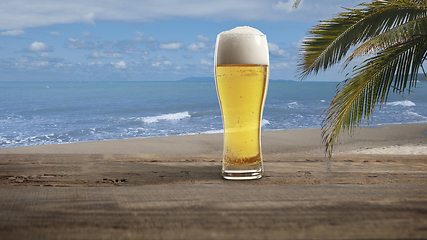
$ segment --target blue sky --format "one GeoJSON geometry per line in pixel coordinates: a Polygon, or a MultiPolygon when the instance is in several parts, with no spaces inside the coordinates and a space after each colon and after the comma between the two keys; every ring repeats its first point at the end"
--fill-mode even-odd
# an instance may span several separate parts
{"type": "MultiPolygon", "coordinates": [[[[353,7],[364,1],[356,0],[303,0],[298,9],[292,9],[293,0],[139,0],[125,0],[121,1],[107,0],[63,0],[59,1],[43,0],[15,0],[0,2],[0,80],[123,80],[156,81],[177,80],[189,77],[213,77],[213,57],[216,35],[222,31],[245,25],[257,28],[267,35],[270,52],[270,79],[281,79],[296,80],[298,57],[300,44],[310,28],[322,20],[329,19],[346,7],[353,7]]],[[[342,81],[345,74],[338,67],[323,73],[309,77],[307,81],[342,81]]]]}

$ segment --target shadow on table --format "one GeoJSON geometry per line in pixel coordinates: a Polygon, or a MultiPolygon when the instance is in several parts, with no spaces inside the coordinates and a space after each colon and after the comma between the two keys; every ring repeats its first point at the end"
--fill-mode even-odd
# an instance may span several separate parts
{"type": "MultiPolygon", "coordinates": [[[[183,183],[194,182],[205,182],[222,180],[221,173],[221,165],[217,164],[210,164],[198,162],[179,162],[159,163],[136,163],[134,167],[128,171],[113,172],[109,173],[112,176],[119,174],[124,177],[126,182],[134,185],[147,184],[183,183]]],[[[115,181],[120,180],[116,177],[115,181]]]]}
{"type": "Polygon", "coordinates": [[[65,186],[127,186],[153,184],[166,184],[199,182],[222,181],[221,172],[221,160],[211,156],[201,156],[157,155],[123,154],[2,154],[0,157],[0,164],[3,166],[0,169],[0,184],[5,185],[65,186]]]}

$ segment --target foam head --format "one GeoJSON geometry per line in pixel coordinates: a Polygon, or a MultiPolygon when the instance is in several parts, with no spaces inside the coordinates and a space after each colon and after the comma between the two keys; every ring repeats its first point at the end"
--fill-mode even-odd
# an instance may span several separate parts
{"type": "Polygon", "coordinates": [[[269,65],[268,45],[267,43],[266,36],[260,31],[254,28],[245,26],[246,27],[237,27],[231,30],[222,32],[217,36],[215,52],[215,65],[230,64],[250,64],[269,65]]]}

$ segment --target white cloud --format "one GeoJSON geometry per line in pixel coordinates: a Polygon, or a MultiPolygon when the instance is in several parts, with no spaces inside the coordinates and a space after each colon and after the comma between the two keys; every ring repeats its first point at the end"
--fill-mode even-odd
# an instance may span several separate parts
{"type": "Polygon", "coordinates": [[[307,36],[304,36],[301,40],[292,42],[292,47],[299,49],[302,47],[303,43],[307,40],[307,36]]]}
{"type": "Polygon", "coordinates": [[[31,57],[30,59],[36,61],[46,61],[50,63],[56,63],[64,61],[64,59],[60,57],[54,57],[49,54],[50,53],[44,52],[37,52],[37,57],[35,58],[31,57]]]}
{"type": "Polygon", "coordinates": [[[126,68],[126,64],[125,61],[120,61],[114,64],[115,68],[122,68],[120,69],[126,68]]]}
{"type": "Polygon", "coordinates": [[[60,36],[61,34],[60,33],[56,31],[52,31],[50,34],[50,35],[55,36],[60,36]]]}
{"type": "Polygon", "coordinates": [[[130,39],[130,41],[136,42],[140,42],[144,40],[144,33],[136,31],[136,35],[138,36],[135,37],[130,39]]]}
{"type": "Polygon", "coordinates": [[[93,12],[89,12],[89,13],[84,14],[82,18],[84,20],[83,22],[91,24],[95,26],[96,26],[95,21],[94,23],[95,15],[93,12]]]}
{"type": "Polygon", "coordinates": [[[31,44],[27,49],[30,51],[37,52],[49,51],[49,47],[45,44],[41,42],[36,41],[32,43],[31,44]]]}
{"type": "Polygon", "coordinates": [[[279,48],[279,46],[273,43],[268,42],[268,46],[270,54],[277,56],[286,57],[290,55],[284,50],[279,48]]]}
{"type": "Polygon", "coordinates": [[[167,69],[171,67],[172,65],[173,67],[173,63],[168,60],[161,60],[163,61],[158,61],[151,64],[151,66],[160,68],[161,69],[167,69]]]}
{"type": "Polygon", "coordinates": [[[149,61],[152,59],[150,57],[146,56],[142,56],[139,58],[143,61],[149,61]]]}
{"type": "Polygon", "coordinates": [[[99,44],[96,42],[88,42],[84,40],[76,39],[72,38],[68,38],[68,41],[69,43],[67,47],[71,49],[83,49],[81,48],[89,49],[93,49],[99,47],[99,44]]]}
{"type": "MultiPolygon", "coordinates": [[[[68,38],[68,43],[67,48],[72,49],[103,49],[107,52],[115,52],[124,54],[147,55],[148,51],[140,49],[141,48],[136,47],[136,43],[143,41],[149,41],[146,39],[142,40],[142,34],[138,34],[137,38],[133,38],[125,40],[120,40],[105,41],[101,43],[97,42],[87,41],[82,39],[68,38]]],[[[94,37],[91,32],[84,32],[83,35],[94,37]]],[[[96,52],[95,54],[90,57],[105,57],[103,56],[98,56],[96,52]]],[[[107,56],[110,57],[122,57],[124,56],[115,55],[113,56],[107,56]]]]}
{"type": "Polygon", "coordinates": [[[13,0],[13,1],[0,1],[0,30],[23,29],[33,27],[47,26],[56,24],[85,23],[95,25],[97,20],[106,21],[145,22],[165,19],[182,18],[215,20],[256,21],[282,21],[291,20],[296,21],[315,22],[321,19],[330,18],[332,14],[342,11],[342,7],[352,7],[364,1],[360,0],[304,0],[296,11],[290,11],[293,0],[236,0],[232,1],[226,0],[200,0],[196,1],[186,0],[177,1],[169,0],[144,0],[143,4],[139,1],[125,1],[124,5],[122,1],[94,0],[64,0],[60,1],[42,0],[13,0]]]}
{"type": "Polygon", "coordinates": [[[157,55],[156,58],[157,61],[162,61],[166,60],[166,57],[162,55],[157,55]]]}
{"type": "Polygon", "coordinates": [[[159,44],[159,48],[161,49],[172,50],[176,50],[180,48],[184,45],[183,43],[179,41],[174,41],[176,42],[163,43],[159,44]]]}
{"type": "Polygon", "coordinates": [[[197,41],[200,42],[209,42],[210,40],[210,38],[208,37],[206,37],[202,35],[198,35],[197,37],[197,41]]]}
{"type": "Polygon", "coordinates": [[[145,40],[148,42],[153,42],[157,40],[153,37],[151,36],[150,36],[145,40]]]}
{"type": "Polygon", "coordinates": [[[94,52],[92,53],[87,57],[90,58],[123,58],[123,55],[118,53],[110,53],[98,52],[94,52]]]}
{"type": "Polygon", "coordinates": [[[46,61],[35,61],[31,63],[32,66],[41,67],[45,67],[49,65],[50,64],[46,61]]]}
{"type": "Polygon", "coordinates": [[[270,64],[270,68],[273,69],[277,70],[280,69],[287,69],[291,68],[291,64],[290,64],[286,62],[277,62],[279,63],[274,63],[270,64]]]}
{"type": "Polygon", "coordinates": [[[2,37],[3,36],[16,36],[26,33],[22,30],[9,30],[11,31],[7,31],[1,32],[2,37]]]}
{"type": "Polygon", "coordinates": [[[68,48],[75,49],[79,48],[83,48],[87,46],[86,42],[83,40],[76,39],[72,38],[68,38],[69,43],[68,48]]]}
{"type": "Polygon", "coordinates": [[[45,52],[42,52],[40,53],[39,54],[40,57],[50,58],[52,56],[50,54],[45,52]]]}
{"type": "Polygon", "coordinates": [[[145,34],[141,32],[137,31],[136,30],[136,34],[137,36],[133,38],[129,39],[130,41],[135,42],[153,42],[157,40],[154,37],[150,36],[146,38],[145,39],[145,34]]]}
{"type": "Polygon", "coordinates": [[[213,62],[211,61],[209,61],[205,59],[201,59],[200,62],[200,64],[210,66],[214,65],[213,64],[213,62]]]}
{"type": "Polygon", "coordinates": [[[125,50],[124,49],[123,53],[130,54],[145,55],[149,54],[148,53],[147,51],[135,48],[130,48],[125,50]]]}
{"type": "Polygon", "coordinates": [[[57,68],[71,68],[77,66],[75,65],[80,65],[82,64],[67,63],[56,63],[55,66],[57,68]]]}
{"type": "Polygon", "coordinates": [[[190,44],[187,48],[189,51],[196,52],[204,52],[208,50],[208,48],[204,42],[199,42],[198,44],[194,43],[190,44]]]}
{"type": "Polygon", "coordinates": [[[98,62],[94,63],[96,62],[91,62],[86,65],[90,66],[95,66],[102,67],[103,65],[103,63],[99,61],[98,62]]]}

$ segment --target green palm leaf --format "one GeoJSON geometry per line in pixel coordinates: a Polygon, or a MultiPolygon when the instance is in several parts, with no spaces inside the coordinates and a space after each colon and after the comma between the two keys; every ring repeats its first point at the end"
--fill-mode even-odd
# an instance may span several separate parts
{"type": "Polygon", "coordinates": [[[352,53],[346,60],[345,66],[347,66],[351,60],[358,56],[375,52],[392,46],[398,43],[404,42],[414,37],[414,36],[425,35],[427,34],[427,17],[421,17],[423,18],[416,19],[403,24],[396,27],[380,34],[368,40],[355,49],[352,53]]]}
{"type": "Polygon", "coordinates": [[[339,14],[334,18],[320,24],[312,29],[309,36],[302,46],[301,62],[299,65],[300,77],[304,78],[312,73],[316,74],[322,69],[326,69],[342,60],[352,48],[356,47],[344,63],[344,68],[356,57],[368,54],[375,54],[364,61],[362,65],[353,70],[349,79],[345,81],[324,113],[325,117],[322,124],[322,139],[325,144],[327,153],[332,154],[333,145],[342,129],[347,130],[351,132],[364,121],[369,122],[375,106],[384,104],[387,100],[391,88],[396,93],[402,93],[415,87],[418,70],[426,58],[427,46],[427,1],[415,0],[384,0],[358,5],[358,7],[339,14]]]}
{"type": "Polygon", "coordinates": [[[303,42],[302,51],[302,63],[299,65],[300,77],[305,78],[311,73],[317,73],[321,68],[325,70],[340,61],[347,53],[351,47],[363,42],[407,21],[411,21],[426,16],[427,7],[424,2],[422,6],[409,0],[403,1],[392,1],[375,1],[370,4],[360,4],[361,8],[350,9],[346,12],[341,13],[336,17],[330,20],[324,22],[315,27],[309,32],[310,36],[303,42]]]}
{"type": "Polygon", "coordinates": [[[427,49],[427,36],[421,36],[382,51],[378,55],[366,60],[363,66],[355,70],[355,72],[351,77],[337,93],[326,112],[326,116],[322,125],[322,136],[330,155],[332,152],[332,145],[338,136],[341,128],[350,130],[355,126],[359,126],[362,120],[369,120],[376,104],[381,105],[386,102],[390,89],[400,93],[406,89],[409,90],[416,85],[416,78],[418,70],[424,60],[427,49]]]}

